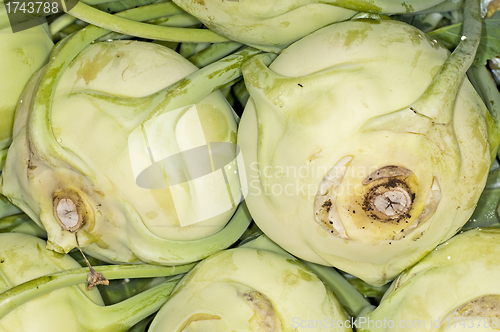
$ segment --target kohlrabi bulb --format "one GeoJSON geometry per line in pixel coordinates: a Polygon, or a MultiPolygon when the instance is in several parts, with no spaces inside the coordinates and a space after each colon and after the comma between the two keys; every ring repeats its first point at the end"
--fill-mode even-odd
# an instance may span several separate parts
{"type": "Polygon", "coordinates": [[[450,56],[448,51],[416,28],[398,21],[361,19],[332,25],[316,32],[291,45],[267,67],[270,59],[267,55],[256,56],[247,62],[243,69],[246,84],[251,97],[243,114],[238,137],[246,165],[249,193],[246,200],[252,217],[265,234],[289,252],[303,259],[320,264],[334,266],[356,276],[373,285],[384,284],[418,261],[439,244],[458,232],[471,215],[483,188],[498,145],[498,130],[485,106],[465,76],[465,72],[472,60],[474,52],[461,49],[477,46],[478,38],[465,37],[459,52],[450,56]]]}
{"type": "Polygon", "coordinates": [[[47,66],[29,84],[15,120],[14,139],[3,174],[2,193],[48,231],[48,247],[59,252],[67,252],[77,245],[75,234],[85,251],[104,260],[116,262],[131,262],[144,261],[165,264],[180,264],[199,260],[228,246],[238,239],[250,222],[244,204],[236,211],[242,197],[237,170],[236,149],[237,117],[219,90],[212,92],[220,84],[218,80],[238,70],[238,66],[215,78],[192,64],[176,52],[157,44],[134,41],[118,41],[87,44],[107,31],[89,26],[61,45],[47,66]],[[199,83],[193,78],[183,79],[193,72],[207,81],[199,83]]]}
{"type": "Polygon", "coordinates": [[[226,1],[216,0],[173,0],[176,4],[201,21],[210,29],[230,39],[268,51],[279,51],[295,41],[329,24],[346,20],[360,12],[382,13],[387,14],[413,12],[428,8],[443,2],[443,0],[432,0],[404,1],[382,0],[368,1],[358,0],[354,1],[336,0],[325,1],[297,0],[279,0],[275,1],[261,0],[230,0],[226,1]]]}
{"type": "Polygon", "coordinates": [[[179,282],[168,301],[160,310],[153,321],[149,332],[220,332],[243,331],[281,332],[303,330],[319,331],[352,331],[346,314],[333,293],[324,285],[320,279],[291,255],[265,250],[257,250],[250,247],[227,250],[209,257],[200,263],[179,282]]]}
{"type": "Polygon", "coordinates": [[[438,331],[442,332],[461,331],[498,331],[500,327],[500,282],[498,278],[500,271],[500,229],[478,229],[459,234],[438,247],[412,268],[406,271],[394,281],[376,309],[357,318],[359,331],[367,332],[396,331],[438,331]]]}

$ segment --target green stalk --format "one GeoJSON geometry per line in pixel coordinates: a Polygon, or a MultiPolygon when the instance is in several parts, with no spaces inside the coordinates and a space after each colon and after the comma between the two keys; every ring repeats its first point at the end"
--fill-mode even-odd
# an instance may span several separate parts
{"type": "Polygon", "coordinates": [[[421,21],[422,27],[422,31],[427,33],[435,29],[444,16],[438,13],[431,13],[433,14],[429,14],[421,21]]]}
{"type": "MultiPolygon", "coordinates": [[[[199,21],[194,17],[188,14],[173,14],[175,15],[157,18],[150,20],[144,21],[147,23],[158,25],[174,27],[187,27],[199,24],[199,21]]],[[[134,37],[130,35],[126,35],[119,33],[115,32],[111,32],[97,39],[96,41],[103,41],[125,39],[130,39],[134,37]]],[[[173,42],[159,41],[165,43],[171,43],[175,45],[178,43],[173,42]]],[[[219,45],[223,45],[226,43],[222,43],[219,45]]]]}
{"type": "MultiPolygon", "coordinates": [[[[58,272],[53,274],[40,277],[23,283],[11,288],[0,294],[0,319],[17,307],[35,298],[61,288],[81,284],[85,284],[87,280],[88,268],[78,269],[58,272]]],[[[170,276],[187,272],[196,264],[186,264],[188,265],[176,266],[130,265],[119,265],[99,266],[95,267],[95,271],[105,274],[107,279],[138,278],[144,278],[166,276],[170,276]]]]}
{"type": "Polygon", "coordinates": [[[101,4],[115,2],[121,1],[119,0],[82,0],[80,1],[86,4],[91,6],[101,4]]]}
{"type": "Polygon", "coordinates": [[[24,213],[18,214],[0,218],[0,233],[20,233],[27,234],[41,238],[47,238],[47,234],[45,230],[36,224],[29,216],[24,213]]]}
{"type": "Polygon", "coordinates": [[[240,77],[242,64],[247,60],[261,51],[247,47],[201,69],[163,90],[162,90],[151,96],[153,100],[159,101],[149,114],[145,120],[151,119],[157,116],[166,109],[173,110],[186,105],[196,103],[226,84],[240,77]]]}
{"type": "Polygon", "coordinates": [[[196,54],[196,50],[197,44],[195,43],[182,43],[180,48],[179,52],[183,57],[188,58],[196,54]]]}
{"type": "Polygon", "coordinates": [[[0,150],[0,173],[1,171],[5,165],[7,156],[8,148],[4,148],[6,149],[0,150]]]}
{"type": "Polygon", "coordinates": [[[238,100],[243,107],[244,108],[249,98],[250,97],[245,85],[245,81],[243,80],[234,85],[234,92],[238,100]]]}
{"type": "Polygon", "coordinates": [[[472,64],[480,40],[482,25],[482,21],[479,0],[467,0],[464,6],[464,14],[462,39],[458,46],[448,58],[442,66],[440,70],[422,96],[412,105],[415,110],[441,123],[448,123],[452,120],[455,101],[457,95],[467,71],[472,64]]]}
{"type": "Polygon", "coordinates": [[[0,218],[0,232],[5,232],[5,230],[9,229],[14,226],[19,224],[21,220],[24,220],[23,216],[27,216],[23,213],[19,213],[19,214],[12,215],[0,218]]]}
{"type": "Polygon", "coordinates": [[[242,46],[242,43],[232,42],[224,43],[214,44],[198,53],[189,57],[188,60],[198,67],[201,68],[206,66],[234,52],[242,46]]]}
{"type": "MultiPolygon", "coordinates": [[[[199,20],[195,17],[186,13],[178,14],[170,16],[162,17],[146,21],[144,22],[151,24],[173,27],[187,27],[196,25],[201,24],[199,20]]],[[[227,43],[222,43],[223,45],[227,43]]]]}
{"type": "Polygon", "coordinates": [[[496,84],[493,78],[488,70],[485,66],[472,66],[467,72],[469,79],[487,107],[496,123],[500,129],[500,93],[496,84]]]}
{"type": "Polygon", "coordinates": [[[171,2],[163,2],[140,7],[124,11],[114,15],[106,14],[114,17],[118,17],[129,20],[141,22],[161,17],[174,15],[186,13],[184,11],[171,2]]]}
{"type": "Polygon", "coordinates": [[[63,14],[52,22],[49,27],[50,31],[50,34],[53,36],[57,33],[77,20],[77,18],[68,14],[63,14]]]}
{"type": "MultiPolygon", "coordinates": [[[[371,305],[345,278],[332,267],[328,267],[309,262],[299,259],[299,261],[321,279],[326,286],[335,294],[341,304],[352,317],[356,317],[362,310],[371,305]]],[[[246,247],[271,251],[293,257],[266,236],[262,235],[255,238],[250,238],[239,247],[246,247]]]]}
{"type": "Polygon", "coordinates": [[[245,202],[241,202],[228,224],[220,231],[208,237],[196,240],[188,241],[176,241],[164,239],[148,232],[137,213],[133,208],[128,211],[132,216],[131,226],[136,233],[141,234],[141,237],[131,235],[135,241],[129,241],[130,250],[143,261],[156,261],[163,260],[167,262],[178,264],[183,264],[187,261],[198,261],[227,248],[235,242],[243,233],[248,227],[252,219],[249,213],[245,202]],[[161,252],[157,250],[161,247],[161,252]],[[139,239],[145,239],[140,242],[139,239]]]}
{"type": "Polygon", "coordinates": [[[497,168],[489,173],[486,185],[479,199],[475,209],[472,215],[468,221],[463,227],[462,230],[466,230],[475,228],[496,227],[500,227],[500,217],[498,213],[498,209],[500,200],[500,168],[497,168]]]}
{"type": "Polygon", "coordinates": [[[371,305],[366,298],[361,295],[343,276],[332,267],[328,267],[301,260],[304,265],[318,276],[332,291],[336,296],[341,304],[352,317],[357,317],[363,309],[371,305]]]}
{"type": "Polygon", "coordinates": [[[22,212],[18,207],[14,205],[4,196],[0,194],[0,218],[17,214],[22,213],[22,212]]]}
{"type": "MultiPolygon", "coordinates": [[[[67,13],[89,23],[106,29],[124,34],[131,35],[148,39],[169,41],[178,42],[207,42],[216,43],[229,41],[228,39],[206,29],[190,29],[159,26],[138,22],[125,18],[118,14],[114,15],[109,14],[87,5],[81,2],[79,2],[67,13]]],[[[164,16],[162,12],[158,12],[158,16],[164,16]]]]}
{"type": "Polygon", "coordinates": [[[153,320],[154,316],[151,316],[144,319],[135,325],[126,332],[145,332],[146,330],[147,325],[153,320]]]}
{"type": "Polygon", "coordinates": [[[86,320],[92,331],[97,331],[105,327],[110,330],[115,331],[123,331],[133,326],[160,309],[166,301],[181,278],[181,276],[177,276],[153,288],[147,290],[128,299],[116,304],[108,306],[99,306],[95,304],[87,306],[82,306],[84,313],[89,319],[86,320]]]}

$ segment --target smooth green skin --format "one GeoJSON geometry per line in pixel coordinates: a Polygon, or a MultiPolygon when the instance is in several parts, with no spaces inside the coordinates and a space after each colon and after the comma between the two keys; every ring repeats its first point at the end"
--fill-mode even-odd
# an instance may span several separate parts
{"type": "Polygon", "coordinates": [[[3,165],[2,158],[4,152],[12,142],[12,129],[14,121],[14,114],[22,92],[25,86],[33,74],[44,65],[46,64],[53,45],[47,26],[39,26],[13,34],[11,29],[4,4],[0,1],[0,54],[2,54],[2,60],[0,63],[0,77],[2,77],[0,84],[0,171],[3,165]]]}
{"type": "Polygon", "coordinates": [[[384,0],[328,0],[324,1],[314,0],[284,0],[270,1],[262,0],[240,1],[200,0],[173,0],[176,4],[201,21],[210,29],[233,40],[270,52],[278,52],[292,43],[314,31],[333,23],[347,20],[358,12],[366,12],[390,14],[412,12],[428,8],[443,2],[443,0],[426,0],[406,1],[384,0]]]}
{"type": "MultiPolygon", "coordinates": [[[[499,141],[498,129],[483,103],[463,74],[472,61],[474,52],[460,50],[443,66],[440,75],[436,76],[449,54],[445,49],[411,26],[400,22],[360,20],[336,24],[313,33],[289,47],[267,68],[270,58],[265,55],[253,57],[242,69],[250,98],[240,123],[238,141],[245,159],[249,189],[246,200],[250,211],[259,228],[275,242],[294,255],[311,262],[334,266],[376,286],[385,284],[459,230],[471,215],[483,188],[499,141]],[[442,196],[434,215],[398,240],[394,238],[406,225],[374,222],[366,216],[359,202],[363,202],[362,192],[356,189],[369,174],[386,165],[402,166],[412,171],[418,181],[409,225],[421,214],[434,177],[438,179],[442,196]],[[349,239],[343,239],[326,231],[314,219],[314,200],[318,185],[327,171],[346,155],[353,157],[338,190],[336,207],[349,239]]],[[[464,46],[477,41],[478,32],[474,30],[464,46]]]]}
{"type": "MultiPolygon", "coordinates": [[[[460,322],[463,316],[467,325],[469,317],[459,315],[455,311],[463,305],[472,300],[487,295],[500,295],[500,282],[498,278],[500,271],[500,229],[483,229],[467,231],[456,236],[439,246],[416,265],[402,274],[394,281],[382,300],[378,308],[364,316],[366,320],[393,320],[398,328],[399,321],[425,321],[425,326],[399,329],[365,327],[357,330],[366,332],[383,331],[462,331],[471,330],[457,324],[454,330],[455,321],[460,322]],[[431,317],[434,322],[441,318],[441,328],[431,326],[431,317]],[[452,328],[448,328],[448,319],[452,328]]],[[[500,325],[495,329],[484,328],[484,320],[475,322],[474,330],[485,331],[497,331],[500,325]]],[[[474,312],[474,316],[493,319],[486,311],[474,312]]],[[[499,302],[489,302],[491,306],[498,306],[499,302]]]]}
{"type": "MultiPolygon", "coordinates": [[[[0,235],[0,330],[5,332],[14,331],[23,332],[68,331],[73,332],[94,331],[125,331],[140,321],[158,310],[168,297],[179,279],[175,277],[170,280],[115,305],[105,306],[96,288],[89,292],[84,284],[88,273],[88,268],[80,268],[79,264],[68,255],[59,254],[46,249],[44,240],[29,235],[8,233],[0,235]]],[[[171,267],[161,267],[139,265],[119,266],[114,265],[95,268],[110,278],[167,276],[188,271],[193,266],[171,267]]]]}
{"type": "MultiPolygon", "coordinates": [[[[320,279],[289,254],[276,252],[274,248],[257,250],[251,247],[227,250],[211,256],[200,263],[180,281],[169,300],[160,310],[153,321],[148,332],[228,332],[232,331],[271,332],[293,332],[303,330],[293,325],[305,320],[304,325],[317,320],[325,321],[326,317],[344,321],[347,320],[347,316],[331,291],[322,283],[320,279]],[[243,296],[255,290],[267,297],[271,302],[275,312],[266,311],[270,317],[279,317],[280,323],[276,329],[252,326],[259,314],[243,296]]],[[[333,331],[326,326],[313,329],[315,331],[333,331]]],[[[334,331],[352,331],[348,328],[341,328],[334,331]]]]}
{"type": "MultiPolygon", "coordinates": [[[[324,284],[334,293],[342,306],[351,317],[355,317],[365,308],[371,305],[335,268],[323,266],[305,261],[298,260],[302,265],[303,263],[304,268],[308,269],[321,279],[324,284]]],[[[295,260],[295,258],[269,239],[266,235],[261,235],[240,245],[240,247],[271,251],[295,260]]]]}
{"type": "MultiPolygon", "coordinates": [[[[235,142],[236,118],[217,88],[239,77],[241,63],[257,51],[243,50],[200,70],[176,53],[165,47],[151,43],[120,41],[94,44],[85,48],[90,42],[110,32],[101,28],[90,26],[58,44],[47,67],[36,76],[25,91],[26,100],[33,100],[33,107],[21,107],[16,117],[13,147],[9,152],[3,178],[2,192],[48,232],[48,248],[66,253],[76,246],[75,236],[68,231],[63,231],[53,215],[52,199],[55,189],[74,189],[87,199],[95,216],[95,222],[88,222],[79,233],[79,241],[88,253],[102,260],[117,262],[132,262],[143,261],[164,264],[180,264],[200,260],[234,243],[248,226],[250,218],[243,203],[232,217],[235,208],[220,215],[191,226],[180,227],[169,191],[142,189],[136,185],[128,150],[129,133],[147,121],[172,110],[196,104],[208,141],[235,142]],[[30,167],[23,166],[26,160],[30,160],[30,167]]],[[[119,13],[121,17],[143,20],[158,16],[157,11],[169,3],[162,3],[119,13]]],[[[176,129],[176,144],[189,142],[190,125],[176,129]]],[[[186,209],[198,199],[196,188],[185,189],[192,196],[185,199],[186,209]]],[[[228,178],[232,185],[238,186],[238,177],[228,178]]],[[[178,119],[172,119],[171,128],[176,128],[178,119]]]]}

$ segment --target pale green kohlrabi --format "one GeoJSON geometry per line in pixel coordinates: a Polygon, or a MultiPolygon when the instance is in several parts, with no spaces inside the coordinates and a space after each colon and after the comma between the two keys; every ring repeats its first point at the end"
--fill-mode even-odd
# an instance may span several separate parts
{"type": "MultiPolygon", "coordinates": [[[[114,305],[105,307],[97,289],[88,290],[84,285],[87,269],[82,269],[80,265],[68,255],[56,253],[45,248],[45,241],[28,234],[0,234],[0,331],[5,332],[66,332],[125,331],[144,318],[158,310],[168,297],[180,278],[176,277],[144,292],[114,305]]],[[[107,276],[111,279],[130,277],[143,277],[174,274],[187,272],[191,266],[179,267],[170,267],[134,265],[130,266],[108,266],[107,276]]]]}
{"type": "Polygon", "coordinates": [[[4,164],[8,148],[12,141],[12,129],[14,121],[14,114],[22,92],[32,75],[46,63],[53,46],[52,40],[48,31],[47,25],[41,25],[25,30],[13,33],[9,21],[4,3],[0,1],[0,54],[2,54],[2,60],[0,66],[0,172],[4,164]]]}
{"type": "MultiPolygon", "coordinates": [[[[200,70],[174,51],[156,44],[134,41],[92,42],[110,31],[90,25],[58,44],[48,65],[35,76],[25,91],[24,102],[16,115],[13,140],[2,177],[2,193],[48,231],[48,248],[66,253],[77,245],[77,239],[89,254],[106,261],[121,262],[147,261],[162,264],[180,264],[199,260],[227,247],[236,241],[248,226],[250,220],[245,204],[238,205],[242,196],[237,169],[238,152],[235,148],[237,124],[237,118],[220,92],[215,90],[241,76],[240,64],[257,51],[247,48],[200,70]]],[[[147,19],[142,7],[120,14],[147,19]]]]}
{"type": "Polygon", "coordinates": [[[500,230],[487,228],[464,232],[443,243],[412,268],[406,271],[394,281],[375,311],[362,313],[357,319],[358,331],[370,332],[379,331],[438,331],[442,332],[461,331],[500,331],[500,281],[498,277],[500,273],[500,230]]]}
{"type": "Polygon", "coordinates": [[[384,0],[367,1],[361,0],[329,0],[325,1],[309,0],[280,0],[276,1],[258,0],[232,1],[208,0],[172,0],[178,5],[192,15],[196,17],[210,29],[233,40],[267,51],[277,52],[292,43],[316,30],[332,23],[347,20],[359,12],[381,13],[386,14],[403,13],[419,11],[442,3],[445,0],[406,1],[384,0]]]}
{"type": "Polygon", "coordinates": [[[296,259],[278,247],[262,248],[259,244],[256,250],[251,241],[243,247],[220,252],[202,261],[178,283],[167,303],[161,308],[152,323],[149,332],[222,332],[241,331],[258,332],[333,331],[352,331],[347,315],[335,296],[321,281],[318,277],[296,259]]]}
{"type": "Polygon", "coordinates": [[[477,0],[467,4],[464,35],[460,44],[452,55],[443,47],[412,26],[398,21],[361,19],[332,25],[316,32],[291,45],[267,67],[272,56],[259,54],[244,64],[243,73],[251,97],[243,114],[237,138],[246,164],[249,192],[246,200],[251,214],[260,229],[275,242],[294,255],[315,263],[334,266],[360,278],[372,285],[382,285],[419,260],[439,244],[458,232],[472,213],[483,188],[499,142],[498,128],[485,106],[465,76],[465,72],[472,62],[479,39],[481,24],[477,0]]]}

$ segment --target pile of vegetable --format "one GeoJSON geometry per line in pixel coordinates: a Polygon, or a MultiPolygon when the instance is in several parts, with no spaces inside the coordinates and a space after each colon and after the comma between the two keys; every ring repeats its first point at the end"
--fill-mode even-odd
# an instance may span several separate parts
{"type": "MultiPolygon", "coordinates": [[[[261,332],[324,331],[431,331],[500,330],[500,195],[498,151],[500,140],[500,0],[259,1],[179,0],[82,0],[47,16],[34,27],[21,29],[12,19],[14,2],[0,2],[0,48],[4,56],[0,72],[0,331],[261,332]]],[[[15,9],[31,20],[28,3],[15,9]]]]}

